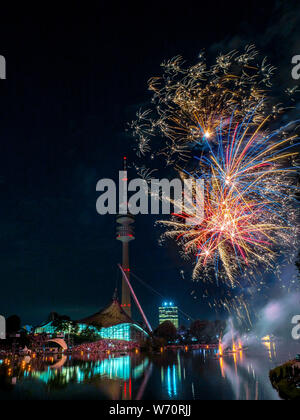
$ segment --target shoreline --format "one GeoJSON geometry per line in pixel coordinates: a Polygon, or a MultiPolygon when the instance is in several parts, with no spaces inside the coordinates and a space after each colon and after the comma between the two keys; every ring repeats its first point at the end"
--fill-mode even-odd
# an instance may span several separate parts
{"type": "Polygon", "coordinates": [[[280,397],[285,400],[291,400],[300,401],[300,362],[295,360],[291,360],[269,371],[269,375],[270,381],[273,387],[278,393],[280,397]]]}

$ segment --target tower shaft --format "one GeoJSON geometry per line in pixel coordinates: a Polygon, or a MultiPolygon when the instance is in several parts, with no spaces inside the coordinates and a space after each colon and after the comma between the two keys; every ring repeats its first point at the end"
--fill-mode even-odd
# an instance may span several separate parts
{"type": "MultiPolygon", "coordinates": [[[[122,306],[126,313],[131,317],[131,297],[129,288],[127,283],[123,277],[122,279],[122,306]]],[[[127,242],[123,242],[122,247],[122,265],[123,269],[126,274],[128,279],[130,280],[130,276],[129,257],[129,243],[127,242]]]]}

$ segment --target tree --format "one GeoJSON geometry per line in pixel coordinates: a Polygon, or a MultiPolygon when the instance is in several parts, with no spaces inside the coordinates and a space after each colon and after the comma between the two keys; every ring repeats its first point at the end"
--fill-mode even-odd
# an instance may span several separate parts
{"type": "Polygon", "coordinates": [[[94,342],[99,340],[100,338],[100,337],[97,330],[92,327],[87,326],[76,339],[77,341],[82,342],[94,342]]]}
{"type": "Polygon", "coordinates": [[[53,325],[55,329],[55,332],[60,333],[58,332],[68,333],[70,333],[69,332],[71,328],[71,321],[66,319],[57,319],[53,321],[53,325]]]}
{"type": "Polygon", "coordinates": [[[191,334],[199,340],[203,337],[205,330],[207,327],[208,321],[207,321],[196,320],[191,323],[190,330],[191,334]]]}
{"type": "Polygon", "coordinates": [[[217,343],[219,339],[225,331],[226,327],[226,322],[218,320],[214,321],[204,321],[196,320],[191,324],[190,331],[191,335],[197,339],[197,340],[207,344],[217,343]]]}
{"type": "Polygon", "coordinates": [[[175,339],[177,335],[177,331],[176,328],[173,323],[169,321],[166,321],[164,322],[158,326],[154,333],[155,336],[161,338],[163,338],[168,341],[171,341],[175,339]]]}
{"type": "Polygon", "coordinates": [[[186,327],[187,326],[181,325],[178,329],[177,333],[179,342],[181,343],[185,343],[187,338],[188,338],[189,332],[186,327]]]}
{"type": "Polygon", "coordinates": [[[8,317],[6,321],[6,329],[8,334],[13,334],[18,332],[21,328],[21,321],[20,317],[16,315],[11,315],[13,316],[8,317]]]}
{"type": "Polygon", "coordinates": [[[53,325],[56,333],[62,333],[67,334],[71,336],[78,334],[78,332],[79,328],[77,323],[73,321],[71,321],[69,317],[63,316],[62,316],[53,321],[53,325]]]}

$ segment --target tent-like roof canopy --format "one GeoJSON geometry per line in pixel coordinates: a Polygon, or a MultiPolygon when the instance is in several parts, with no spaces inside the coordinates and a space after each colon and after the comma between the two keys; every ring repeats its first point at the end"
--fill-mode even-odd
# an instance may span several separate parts
{"type": "Polygon", "coordinates": [[[135,323],[125,312],[121,307],[117,299],[114,299],[112,303],[108,306],[95,314],[81,320],[79,322],[89,325],[93,325],[106,328],[123,323],[135,323]]]}

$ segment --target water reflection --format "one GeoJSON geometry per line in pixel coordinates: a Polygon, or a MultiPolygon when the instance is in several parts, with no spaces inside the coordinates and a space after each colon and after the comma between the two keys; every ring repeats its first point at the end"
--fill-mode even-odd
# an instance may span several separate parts
{"type": "Polygon", "coordinates": [[[233,354],[218,357],[217,351],[207,350],[183,351],[164,352],[160,354],[149,356],[145,356],[138,354],[124,355],[112,354],[101,357],[90,354],[77,357],[65,356],[37,358],[20,358],[0,360],[0,399],[112,399],[116,400],[169,399],[238,399],[248,400],[269,399],[278,399],[278,395],[271,385],[268,376],[269,370],[277,364],[291,358],[281,349],[277,350],[275,342],[271,342],[247,352],[239,351],[233,354]]]}
{"type": "MultiPolygon", "coordinates": [[[[0,361],[0,368],[1,388],[5,391],[11,391],[11,384],[20,384],[24,386],[31,381],[41,382],[45,384],[48,392],[66,389],[72,384],[81,385],[94,385],[98,387],[103,395],[110,399],[132,399],[132,381],[136,381],[143,376],[149,364],[149,358],[130,355],[123,356],[119,355],[112,355],[101,358],[88,354],[88,355],[74,358],[70,356],[64,356],[48,357],[32,359],[28,357],[20,359],[16,358],[12,360],[6,359],[0,361]]],[[[142,393],[139,393],[141,399],[143,397],[142,393]]]]}
{"type": "Polygon", "coordinates": [[[270,386],[270,382],[268,376],[268,372],[271,367],[276,364],[276,341],[263,343],[263,344],[267,350],[268,360],[269,363],[266,363],[266,355],[259,351],[259,356],[255,358],[251,357],[251,352],[238,351],[233,354],[232,358],[220,357],[219,361],[222,378],[228,382],[231,388],[235,399],[240,400],[277,399],[277,395],[270,386]]]}

